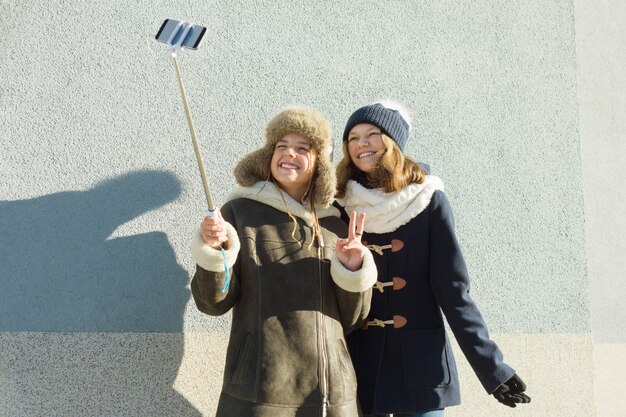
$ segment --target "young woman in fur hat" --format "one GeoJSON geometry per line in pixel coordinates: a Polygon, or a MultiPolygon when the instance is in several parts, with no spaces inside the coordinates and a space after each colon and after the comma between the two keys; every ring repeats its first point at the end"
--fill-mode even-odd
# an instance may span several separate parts
{"type": "Polygon", "coordinates": [[[198,308],[208,315],[222,315],[232,308],[232,325],[217,416],[317,417],[322,415],[353,417],[359,415],[356,397],[356,381],[343,336],[357,327],[367,315],[376,271],[372,255],[360,242],[364,217],[351,216],[348,229],[339,216],[339,211],[331,205],[336,189],[335,172],[330,160],[331,135],[328,122],[320,113],[306,108],[288,108],[273,118],[267,126],[265,146],[243,158],[233,171],[240,187],[229,196],[217,219],[205,218],[192,244],[192,253],[198,267],[191,283],[192,293],[198,308]],[[224,261],[228,266],[230,284],[224,269],[224,261]],[[226,249],[224,260],[219,247],[226,249]]]}
{"type": "Polygon", "coordinates": [[[365,326],[347,337],[357,375],[359,401],[365,415],[425,417],[443,416],[443,408],[460,403],[459,385],[456,367],[442,317],[443,312],[461,348],[486,391],[508,406],[529,402],[530,398],[523,393],[525,386],[513,369],[504,363],[501,351],[489,337],[486,325],[476,305],[469,296],[469,277],[455,234],[452,212],[439,178],[427,175],[424,170],[402,152],[409,135],[409,125],[400,112],[378,103],[357,109],[347,121],[343,136],[343,157],[338,166],[338,203],[347,213],[355,210],[366,213],[363,240],[373,252],[379,275],[373,291],[371,309],[365,326]]]}

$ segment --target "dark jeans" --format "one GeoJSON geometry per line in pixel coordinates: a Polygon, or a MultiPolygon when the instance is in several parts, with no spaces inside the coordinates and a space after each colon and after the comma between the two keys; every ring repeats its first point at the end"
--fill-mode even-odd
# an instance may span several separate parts
{"type": "MultiPolygon", "coordinates": [[[[434,410],[425,412],[411,413],[394,413],[392,417],[444,417],[444,409],[434,410]]],[[[390,414],[370,414],[363,417],[390,417],[390,414]]]]}

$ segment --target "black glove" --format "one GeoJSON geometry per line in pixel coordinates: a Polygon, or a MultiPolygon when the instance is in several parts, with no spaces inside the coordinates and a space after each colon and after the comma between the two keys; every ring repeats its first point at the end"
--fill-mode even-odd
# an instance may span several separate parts
{"type": "Polygon", "coordinates": [[[514,408],[517,403],[528,403],[532,400],[529,396],[523,393],[526,389],[526,386],[516,373],[511,378],[497,388],[493,394],[494,397],[501,403],[514,408]]]}

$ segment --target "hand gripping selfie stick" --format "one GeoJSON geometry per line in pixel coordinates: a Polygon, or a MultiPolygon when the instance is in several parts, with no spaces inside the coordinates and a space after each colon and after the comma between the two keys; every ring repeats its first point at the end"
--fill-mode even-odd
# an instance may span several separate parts
{"type": "MultiPolygon", "coordinates": [[[[209,217],[217,217],[216,209],[212,199],[196,134],[194,127],[183,81],[181,76],[180,69],[177,59],[178,52],[184,47],[190,49],[196,49],[203,38],[206,28],[188,22],[166,19],[163,23],[159,31],[156,36],[157,40],[167,43],[167,51],[172,57],[180,90],[186,117],[188,123],[197,162],[202,182],[207,204],[209,217]]],[[[224,249],[220,247],[224,262],[224,269],[226,276],[225,283],[220,292],[227,292],[230,282],[230,277],[224,249]]]]}

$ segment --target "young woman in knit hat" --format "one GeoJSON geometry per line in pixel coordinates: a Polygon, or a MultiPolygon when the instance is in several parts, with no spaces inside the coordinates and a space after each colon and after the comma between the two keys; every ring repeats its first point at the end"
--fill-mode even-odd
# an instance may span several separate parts
{"type": "Polygon", "coordinates": [[[359,400],[364,415],[427,417],[443,416],[443,408],[461,403],[456,366],[442,317],[443,312],[462,350],[486,391],[508,406],[529,402],[530,398],[524,393],[525,386],[513,369],[504,363],[501,351],[489,337],[486,325],[476,305],[469,296],[469,277],[455,234],[452,212],[439,178],[427,175],[421,166],[402,153],[409,136],[409,124],[397,109],[377,103],[357,109],[348,119],[343,136],[343,157],[338,166],[338,205],[346,212],[357,211],[366,213],[363,241],[372,250],[378,271],[378,280],[374,287],[370,312],[362,328],[348,336],[348,343],[357,375],[359,400]]]}
{"type": "Polygon", "coordinates": [[[356,397],[356,379],[345,344],[344,335],[359,326],[369,311],[372,287],[377,275],[372,255],[360,242],[364,217],[351,216],[348,229],[339,216],[339,211],[331,205],[336,189],[335,170],[330,160],[331,136],[328,122],[319,112],[306,108],[287,108],[273,118],[266,127],[266,141],[263,147],[240,160],[233,173],[240,187],[231,193],[217,218],[204,218],[192,244],[192,253],[198,267],[191,283],[192,294],[199,310],[209,315],[221,315],[232,309],[232,325],[217,416],[316,417],[320,416],[355,417],[359,415],[356,397]],[[225,250],[224,260],[220,246],[225,250]]]}

